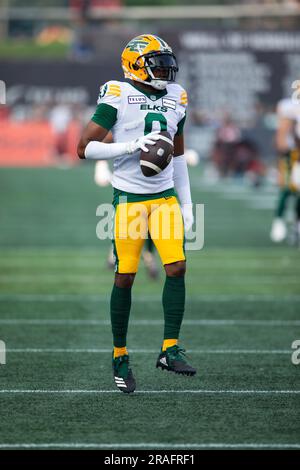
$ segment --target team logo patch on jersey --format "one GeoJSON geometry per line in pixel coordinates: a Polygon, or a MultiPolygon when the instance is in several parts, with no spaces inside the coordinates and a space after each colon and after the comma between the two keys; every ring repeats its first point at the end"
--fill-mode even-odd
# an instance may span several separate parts
{"type": "Polygon", "coordinates": [[[100,90],[97,103],[100,104],[102,98],[104,98],[104,96],[111,95],[111,96],[120,97],[121,95],[121,89],[120,85],[112,83],[107,83],[100,87],[100,90]]]}
{"type": "Polygon", "coordinates": [[[98,98],[100,99],[104,97],[107,91],[108,87],[108,85],[106,84],[102,86],[101,85],[98,98]]]}
{"type": "Polygon", "coordinates": [[[145,96],[135,95],[131,95],[133,96],[128,96],[128,103],[130,104],[134,104],[147,103],[146,98],[145,96]]]}
{"type": "Polygon", "coordinates": [[[174,100],[167,98],[162,98],[162,102],[163,106],[168,108],[173,109],[175,110],[176,108],[176,104],[175,100],[174,100]]]}

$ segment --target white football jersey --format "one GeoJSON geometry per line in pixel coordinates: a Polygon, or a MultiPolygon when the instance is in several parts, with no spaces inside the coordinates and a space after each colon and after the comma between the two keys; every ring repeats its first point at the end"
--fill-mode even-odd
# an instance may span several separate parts
{"type": "Polygon", "coordinates": [[[295,131],[296,135],[300,138],[300,103],[295,102],[295,101],[290,98],[280,100],[277,107],[277,112],[279,117],[286,118],[294,121],[295,123],[295,131]]]}
{"type": "MultiPolygon", "coordinates": [[[[182,133],[185,117],[187,102],[187,94],[181,86],[175,83],[168,84],[166,90],[149,92],[143,91],[132,82],[109,81],[101,87],[98,102],[98,106],[92,120],[112,132],[114,142],[118,143],[131,141],[156,130],[167,130],[173,139],[175,135],[182,133]]],[[[157,175],[150,177],[145,177],[141,170],[139,160],[140,151],[130,155],[121,156],[114,159],[112,182],[112,186],[123,191],[139,194],[157,193],[173,187],[173,164],[172,160],[166,168],[157,175]]]]}

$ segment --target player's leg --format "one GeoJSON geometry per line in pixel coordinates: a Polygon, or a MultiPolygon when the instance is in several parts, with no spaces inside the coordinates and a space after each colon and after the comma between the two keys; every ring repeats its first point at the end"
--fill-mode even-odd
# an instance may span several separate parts
{"type": "Polygon", "coordinates": [[[284,219],[284,214],[287,206],[287,202],[289,197],[291,193],[288,188],[282,188],[280,191],[277,207],[275,212],[275,216],[273,221],[271,230],[270,237],[273,242],[280,242],[285,239],[287,234],[287,230],[286,225],[284,219]]]}
{"type": "Polygon", "coordinates": [[[126,345],[128,325],[131,306],[131,291],[135,276],[135,273],[130,273],[122,274],[116,273],[113,287],[111,295],[110,305],[111,321],[113,337],[114,351],[114,358],[127,353],[126,345]]]}
{"type": "Polygon", "coordinates": [[[296,218],[296,227],[297,239],[297,243],[300,247],[300,194],[298,191],[295,196],[296,196],[295,212],[296,218]]]}
{"type": "Polygon", "coordinates": [[[295,200],[294,212],[295,214],[295,237],[294,241],[296,245],[300,247],[300,150],[295,149],[293,153],[292,165],[291,170],[291,176],[290,181],[291,179],[290,188],[295,200]]]}
{"type": "Polygon", "coordinates": [[[279,218],[283,218],[287,206],[287,202],[291,192],[289,188],[285,187],[286,188],[282,188],[279,195],[278,204],[276,209],[275,216],[279,218]]]}
{"type": "Polygon", "coordinates": [[[162,347],[162,351],[164,351],[168,348],[178,344],[179,335],[184,313],[185,305],[185,281],[186,261],[178,261],[173,263],[164,265],[166,275],[162,298],[165,324],[164,327],[164,339],[162,347]]]}
{"type": "Polygon", "coordinates": [[[135,274],[121,274],[115,273],[115,280],[112,291],[110,305],[112,331],[113,333],[113,355],[112,362],[114,381],[118,388],[125,393],[130,393],[134,391],[136,387],[136,383],[131,369],[129,366],[129,355],[126,346],[126,342],[131,303],[131,290],[134,280],[135,274]]]}
{"type": "Polygon", "coordinates": [[[184,230],[182,217],[180,208],[176,198],[172,197],[165,200],[159,200],[159,207],[152,210],[149,219],[149,230],[165,269],[166,275],[163,291],[162,301],[164,313],[164,338],[161,352],[157,361],[157,367],[178,373],[189,375],[194,375],[197,371],[187,363],[183,354],[184,350],[178,347],[178,341],[185,308],[185,281],[186,261],[184,250],[184,230]]]}
{"type": "Polygon", "coordinates": [[[290,176],[290,166],[287,157],[281,157],[279,162],[279,166],[278,170],[279,174],[279,179],[280,191],[277,205],[274,218],[272,224],[270,235],[271,240],[276,243],[282,242],[286,238],[287,234],[287,230],[284,218],[284,214],[286,210],[287,204],[288,199],[291,193],[289,186],[290,176]]]}
{"type": "Polygon", "coordinates": [[[126,393],[134,391],[136,384],[131,370],[129,367],[129,356],[126,346],[127,334],[131,305],[131,290],[137,270],[146,232],[147,230],[144,221],[148,219],[144,209],[140,207],[140,233],[136,233],[135,226],[136,228],[135,220],[138,216],[132,207],[133,202],[128,204],[121,204],[116,206],[114,225],[114,238],[113,242],[115,258],[115,279],[111,295],[110,305],[111,321],[113,337],[113,370],[115,383],[119,389],[126,393]]]}

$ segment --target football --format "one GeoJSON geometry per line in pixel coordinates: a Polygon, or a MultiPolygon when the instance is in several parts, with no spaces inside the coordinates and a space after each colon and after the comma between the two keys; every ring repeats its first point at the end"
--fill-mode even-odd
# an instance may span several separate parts
{"type": "Polygon", "coordinates": [[[174,148],[172,139],[170,134],[166,131],[162,131],[159,133],[160,139],[153,145],[146,145],[150,152],[141,151],[140,156],[140,164],[142,173],[147,177],[155,176],[165,169],[169,164],[172,158],[174,152],[174,148]]]}

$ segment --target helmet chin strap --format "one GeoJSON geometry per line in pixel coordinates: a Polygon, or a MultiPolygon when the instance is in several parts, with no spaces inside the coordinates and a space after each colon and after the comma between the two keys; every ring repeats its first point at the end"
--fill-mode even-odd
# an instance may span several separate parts
{"type": "Polygon", "coordinates": [[[155,78],[150,76],[151,80],[152,81],[146,81],[139,78],[135,76],[128,71],[123,67],[123,69],[125,72],[125,77],[130,79],[134,81],[139,81],[137,82],[143,83],[152,87],[155,89],[160,90],[164,90],[167,86],[169,82],[164,80],[155,79],[155,78]]]}
{"type": "Polygon", "coordinates": [[[151,80],[150,85],[154,88],[158,90],[164,90],[166,87],[168,83],[168,81],[158,80],[151,80]]]}
{"type": "Polygon", "coordinates": [[[152,80],[149,82],[141,79],[129,73],[127,73],[127,78],[131,79],[131,80],[146,84],[147,85],[148,85],[155,89],[160,90],[164,90],[167,86],[169,82],[168,81],[158,80],[159,79],[152,80]]]}
{"type": "Polygon", "coordinates": [[[158,90],[164,90],[166,87],[168,83],[168,81],[164,80],[156,79],[150,67],[145,67],[151,80],[150,82],[149,82],[152,87],[158,90]]]}

